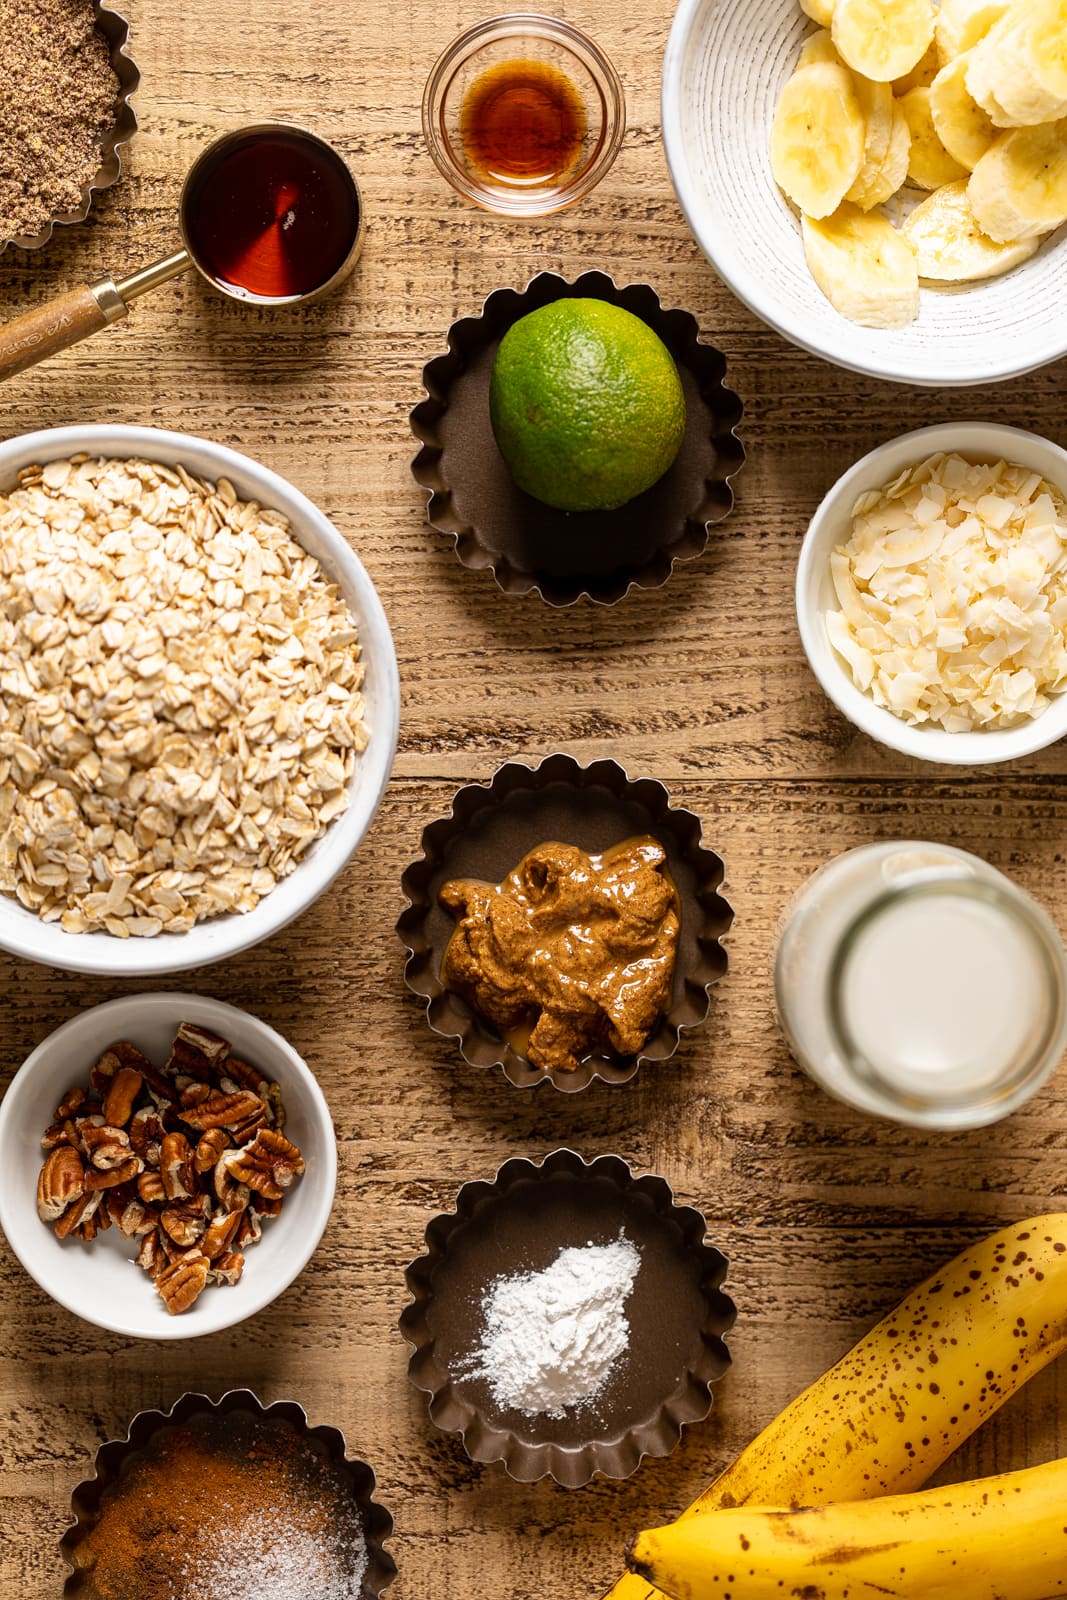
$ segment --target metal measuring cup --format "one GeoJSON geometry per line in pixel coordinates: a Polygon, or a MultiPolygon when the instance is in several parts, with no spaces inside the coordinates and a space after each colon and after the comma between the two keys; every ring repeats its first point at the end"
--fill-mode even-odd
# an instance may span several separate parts
{"type": "Polygon", "coordinates": [[[305,128],[286,123],[260,123],[222,135],[203,150],[187,174],[179,199],[178,218],[183,248],[117,282],[110,277],[73,289],[0,327],[0,380],[14,375],[124,318],[135,300],[192,267],[217,291],[242,303],[276,307],[313,303],[330,293],[351,273],[361,252],[365,230],[362,198],[356,179],[336,149],[305,128]],[[231,152],[253,140],[278,136],[303,138],[339,165],[351,183],[356,228],[347,253],[328,279],[305,292],[284,297],[251,294],[218,278],[201,259],[191,237],[190,216],[201,178],[231,152]]]}

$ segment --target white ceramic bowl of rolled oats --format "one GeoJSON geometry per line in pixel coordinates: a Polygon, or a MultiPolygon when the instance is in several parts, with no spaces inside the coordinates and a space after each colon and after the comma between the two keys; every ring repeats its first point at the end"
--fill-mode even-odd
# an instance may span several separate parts
{"type": "MultiPolygon", "coordinates": [[[[336,1143],[328,1106],[311,1069],[288,1041],[256,1016],[206,996],[170,992],[127,996],[79,1013],[45,1037],[17,1072],[0,1107],[0,1227],[25,1269],[56,1302],[83,1319],[125,1336],[161,1340],[185,1339],[231,1327],[266,1307],[293,1282],[313,1255],[331,1214],[336,1184],[336,1143]],[[47,1157],[41,1138],[56,1149],[54,1112],[64,1102],[76,1137],[103,1119],[90,1096],[74,1109],[69,1091],[90,1088],[90,1072],[116,1042],[128,1041],[164,1074],[177,1032],[182,1024],[209,1031],[235,1055],[281,1094],[284,1136],[297,1150],[304,1170],[287,1184],[276,1215],[266,1215],[259,1193],[247,1187],[226,1204],[240,1220],[223,1254],[209,1246],[203,1218],[196,1240],[181,1240],[193,1252],[210,1251],[210,1261],[173,1264],[172,1280],[183,1286],[187,1268],[199,1274],[193,1299],[170,1312],[162,1285],[137,1257],[162,1234],[164,1207],[182,1201],[139,1202],[138,1186],[167,1163],[157,1137],[154,1154],[134,1126],[150,1115],[154,1099],[147,1081],[127,1105],[144,1103],[146,1110],[125,1116],[103,1101],[128,1144],[123,1154],[142,1152],[141,1172],[121,1187],[88,1191],[86,1172],[106,1182],[115,1172],[70,1152],[80,1176],[69,1207],[46,1220],[38,1210],[50,1187],[40,1179],[47,1157]],[[94,1225],[57,1236],[56,1223],[88,1198],[95,1204],[94,1225]]],[[[196,1194],[203,1192],[217,1217],[223,1210],[211,1172],[189,1181],[196,1194]]],[[[185,1082],[203,1076],[185,1053],[185,1082]]],[[[232,1122],[222,1143],[234,1147],[247,1136],[233,1131],[232,1122]]],[[[221,1068],[213,1080],[238,1088],[221,1068]]]]}
{"type": "Polygon", "coordinates": [[[388,621],[367,572],[340,533],[305,496],[272,471],[223,446],[183,434],[138,427],[100,425],[49,430],[0,443],[0,948],[63,969],[122,975],[160,974],[221,960],[272,935],[308,907],[344,868],[367,832],[388,781],[398,731],[399,683],[388,621]]]}
{"type": "Polygon", "coordinates": [[[890,749],[924,760],[974,766],[1021,758],[1067,735],[1067,451],[1039,435],[1007,426],[963,421],[929,427],[895,438],[866,455],[834,484],[812,518],[801,549],[796,586],[797,621],[808,661],[829,698],[854,725],[890,749]]]}

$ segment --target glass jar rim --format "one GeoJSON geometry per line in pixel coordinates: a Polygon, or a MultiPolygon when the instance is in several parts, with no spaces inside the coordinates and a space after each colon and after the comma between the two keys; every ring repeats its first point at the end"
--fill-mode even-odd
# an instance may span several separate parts
{"type": "Polygon", "coordinates": [[[887,886],[853,916],[838,938],[825,978],[826,1018],[832,1041],[850,1071],[874,1093],[893,1106],[906,1108],[915,1115],[960,1112],[980,1106],[1003,1105],[1005,1115],[1052,1072],[1067,1041],[1067,954],[1052,920],[1031,897],[1008,880],[1000,882],[964,877],[953,871],[924,874],[923,880],[887,886]],[[848,1020],[842,992],[846,967],[861,938],[886,912],[912,900],[958,898],[993,906],[1011,918],[1030,943],[1042,970],[1049,1001],[1041,1035],[1015,1070],[978,1097],[972,1094],[928,1096],[912,1093],[889,1080],[860,1048],[848,1020]]]}

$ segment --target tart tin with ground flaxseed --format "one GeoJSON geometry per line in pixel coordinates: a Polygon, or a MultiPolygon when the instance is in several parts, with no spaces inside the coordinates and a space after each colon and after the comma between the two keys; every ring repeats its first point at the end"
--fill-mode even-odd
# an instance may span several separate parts
{"type": "Polygon", "coordinates": [[[382,1546],[394,1529],[391,1515],[374,1501],[375,1476],[368,1464],[347,1457],[344,1435],[334,1426],[311,1427],[302,1406],[287,1400],[266,1406],[249,1390],[233,1390],[214,1401],[202,1394],[185,1394],[168,1412],[144,1411],[133,1418],[126,1438],[102,1444],[95,1457],[95,1475],[79,1484],[70,1496],[74,1522],[61,1541],[61,1552],[71,1569],[63,1595],[95,1600],[100,1594],[95,1577],[94,1533],[117,1511],[115,1538],[147,1536],[144,1567],[131,1566],[132,1545],[120,1550],[128,1575],[123,1600],[171,1600],[171,1595],[200,1600],[239,1600],[254,1593],[262,1600],[277,1593],[291,1600],[377,1600],[396,1575],[396,1564],[382,1546]],[[210,1511],[214,1521],[231,1516],[235,1524],[229,1544],[221,1541],[201,1571],[190,1571],[186,1557],[169,1563],[163,1545],[173,1544],[186,1524],[182,1506],[167,1503],[162,1474],[150,1504],[139,1505],[125,1520],[121,1503],[155,1466],[189,1444],[201,1451],[211,1451],[248,1473],[251,1486],[266,1482],[273,1461],[284,1452],[291,1459],[278,1496],[257,1515],[250,1497],[234,1507],[225,1502],[210,1511]],[[334,1525],[322,1527],[322,1546],[312,1550],[307,1525],[325,1506],[334,1525]],[[289,1573],[297,1543],[305,1555],[304,1588],[294,1591],[289,1573]],[[258,1538],[278,1555],[273,1574],[265,1559],[256,1562],[258,1538]],[[300,1527],[288,1543],[285,1519],[289,1508],[300,1527]]]}
{"type": "Polygon", "coordinates": [[[675,1204],[670,1186],[658,1175],[636,1177],[620,1156],[603,1155],[590,1162],[563,1148],[537,1164],[521,1157],[507,1161],[492,1182],[468,1182],[459,1191],[454,1212],[435,1216],[426,1229],[426,1252],[408,1266],[405,1279],[413,1298],[400,1317],[401,1332],[414,1348],[408,1368],[413,1385],[429,1397],[429,1417],[443,1431],[458,1434],[474,1462],[502,1461],[511,1478],[528,1483],[549,1475],[566,1488],[580,1488],[598,1473],[617,1480],[630,1476],[646,1455],[666,1457],[678,1443],[684,1426],[705,1418],[712,1404],[711,1385],[726,1372],[731,1358],[723,1339],[736,1318],[736,1306],[721,1287],[729,1267],[725,1255],[707,1243],[705,1218],[695,1209],[675,1204]],[[483,1297],[495,1278],[546,1269],[564,1248],[609,1244],[622,1235],[637,1249],[641,1260],[626,1307],[630,1341],[594,1402],[553,1416],[500,1409],[483,1376],[459,1376],[480,1340],[483,1297]]]}
{"type": "Polygon", "coordinates": [[[705,550],[710,527],[727,516],[735,503],[730,482],[744,463],[744,450],[734,431],[744,410],[738,396],[725,386],[726,357],[700,339],[696,319],[686,310],[664,309],[651,286],[639,284],[620,287],[603,272],[591,271],[571,283],[552,273],[537,274],[524,291],[497,289],[486,300],[480,315],[455,322],[448,333],[448,351],[425,366],[422,380],[428,396],[411,413],[412,429],[422,445],[411,470],[428,494],[427,518],[433,527],[453,537],[458,558],[465,567],[489,570],[506,594],[537,592],[550,606],[568,606],[583,596],[612,605],[634,588],[656,588],[666,582],[676,563],[692,560],[705,550]],[[598,298],[631,312],[653,329],[673,356],[685,393],[688,424],[676,462],[656,484],[616,510],[570,513],[556,510],[526,494],[514,483],[495,442],[489,416],[489,382],[499,342],[509,327],[530,311],[564,297],[598,298]]]}
{"type": "Polygon", "coordinates": [[[450,814],[429,824],[422,834],[422,855],[403,874],[402,887],[409,903],[396,928],[408,952],[405,976],[409,988],[424,1001],[431,1030],[458,1041],[464,1060],[476,1067],[501,1066],[509,1083],[525,1088],[547,1081],[566,1093],[582,1090],[597,1077],[616,1085],[630,1080],[644,1061],[663,1061],[675,1053],[683,1030],[697,1027],[708,1018],[711,989],[727,972],[727,954],[721,942],[732,924],[733,910],[720,892],[726,872],[721,857],[701,844],[701,822],[692,812],[671,806],[666,789],[653,779],[632,780],[615,761],[601,760],[584,767],[567,754],[555,753],[533,768],[514,762],[502,765],[488,785],[469,785],[456,794],[450,814]],[[441,980],[441,961],[455,924],[437,897],[444,882],[459,877],[499,883],[534,845],[553,840],[597,853],[636,835],[648,835],[661,842],[680,905],[680,936],[670,1006],[636,1057],[588,1056],[576,1070],[542,1070],[520,1055],[441,980]]]}
{"type": "MultiPolygon", "coordinates": [[[[140,71],[126,52],[130,31],[129,22],[117,12],[107,8],[100,0],[91,0],[95,29],[107,40],[111,68],[118,80],[113,122],[101,140],[99,163],[91,177],[82,186],[78,203],[68,210],[58,212],[38,231],[5,237],[0,225],[0,254],[9,243],[23,250],[39,250],[51,240],[55,226],[85,221],[91,208],[94,195],[114,185],[121,175],[121,149],[132,139],[137,128],[137,119],[130,100],[140,85],[140,71]]],[[[10,54],[18,49],[18,40],[5,41],[5,50],[10,54]]]]}

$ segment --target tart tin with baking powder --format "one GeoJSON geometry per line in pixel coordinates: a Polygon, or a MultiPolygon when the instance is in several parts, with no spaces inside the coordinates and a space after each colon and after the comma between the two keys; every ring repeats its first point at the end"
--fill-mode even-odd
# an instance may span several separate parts
{"type": "Polygon", "coordinates": [[[405,1277],[413,1298],[400,1317],[401,1332],[414,1347],[408,1370],[413,1385],[429,1397],[429,1417],[443,1431],[458,1434],[474,1462],[502,1461],[511,1478],[528,1483],[549,1475],[565,1487],[578,1488],[598,1474],[614,1479],[628,1478],[646,1455],[665,1457],[675,1448],[686,1425],[704,1418],[712,1405],[711,1385],[726,1372],[731,1359],[723,1339],[736,1318],[736,1306],[721,1287],[729,1266],[725,1255],[706,1242],[704,1217],[695,1208],[676,1205],[668,1183],[656,1174],[637,1177],[618,1155],[603,1155],[588,1163],[572,1150],[560,1149],[536,1163],[518,1157],[503,1164],[492,1182],[468,1182],[459,1191],[454,1212],[435,1216],[426,1229],[426,1252],[409,1265],[405,1277]],[[484,1294],[496,1278],[546,1269],[564,1248],[614,1242],[622,1234],[637,1248],[641,1262],[625,1307],[630,1342],[611,1370],[607,1384],[589,1406],[568,1408],[558,1418],[500,1409],[483,1377],[458,1376],[480,1343],[484,1294]]]}
{"type": "Polygon", "coordinates": [[[448,351],[425,366],[422,380],[428,396],[411,413],[412,430],[423,445],[412,466],[416,481],[428,491],[427,517],[433,527],[453,537],[457,556],[465,567],[489,570],[506,594],[538,593],[550,606],[568,606],[583,596],[612,605],[634,588],[657,588],[667,581],[676,563],[692,560],[705,550],[709,528],[727,516],[733,507],[732,479],[744,463],[744,450],[734,431],[742,416],[742,402],[724,383],[726,360],[720,351],[700,341],[697,320],[686,310],[664,309],[652,288],[644,283],[619,287],[604,272],[592,271],[570,283],[554,273],[539,273],[523,292],[503,287],[487,297],[480,315],[456,321],[448,332],[448,351]],[[571,513],[556,510],[517,488],[495,443],[489,416],[488,389],[497,348],[506,330],[528,312],[564,297],[599,298],[637,315],[661,338],[676,362],[686,399],[688,425],[673,467],[650,489],[613,511],[571,513]]]}
{"type": "Polygon", "coordinates": [[[0,253],[10,244],[25,250],[36,250],[46,245],[52,237],[55,226],[73,224],[85,220],[90,211],[94,194],[113,186],[121,174],[121,148],[132,139],[137,128],[137,119],[130,100],[140,85],[140,71],[126,53],[130,30],[128,21],[118,13],[105,7],[100,0],[93,0],[95,26],[108,42],[112,69],[119,80],[113,125],[102,141],[99,167],[90,181],[83,186],[79,204],[75,209],[57,215],[37,234],[16,236],[10,239],[0,238],[0,253]]]}
{"type": "Polygon", "coordinates": [[[376,1476],[366,1463],[347,1457],[345,1438],[338,1428],[330,1426],[310,1427],[304,1408],[292,1401],[277,1401],[267,1407],[249,1390],[231,1390],[215,1402],[203,1394],[186,1393],[167,1412],[145,1411],[133,1417],[126,1438],[104,1443],[96,1454],[93,1477],[80,1483],[72,1492],[71,1505],[74,1522],[61,1540],[61,1552],[72,1570],[64,1585],[64,1596],[95,1600],[91,1556],[84,1542],[99,1519],[103,1497],[153,1439],[166,1430],[176,1431],[195,1418],[237,1419],[266,1422],[292,1432],[306,1443],[310,1460],[317,1456],[346,1479],[362,1525],[367,1557],[361,1600],[377,1600],[396,1575],[396,1564],[382,1546],[393,1530],[393,1517],[373,1500],[376,1476]]]}
{"type": "Polygon", "coordinates": [[[477,1067],[501,1066],[509,1083],[521,1088],[547,1081],[566,1093],[583,1089],[597,1077],[616,1085],[630,1080],[644,1061],[664,1061],[677,1050],[681,1033],[707,1021],[711,988],[726,974],[727,954],[721,942],[733,920],[733,910],[720,892],[726,871],[721,856],[701,844],[701,823],[693,813],[672,806],[666,789],[652,778],[632,780],[618,763],[604,759],[584,767],[568,755],[557,752],[533,768],[514,761],[501,767],[488,785],[471,785],[457,792],[449,815],[429,824],[422,834],[422,855],[403,873],[402,886],[409,903],[396,928],[408,952],[405,974],[408,987],[424,1001],[431,1030],[457,1040],[464,1060],[477,1067]],[[534,846],[547,841],[567,843],[595,853],[643,833],[661,842],[680,902],[680,934],[671,1005],[638,1055],[626,1057],[589,1056],[576,1070],[542,1069],[516,1053],[465,1001],[445,988],[440,975],[443,955],[456,923],[437,898],[443,883],[456,877],[500,882],[534,846]]]}

